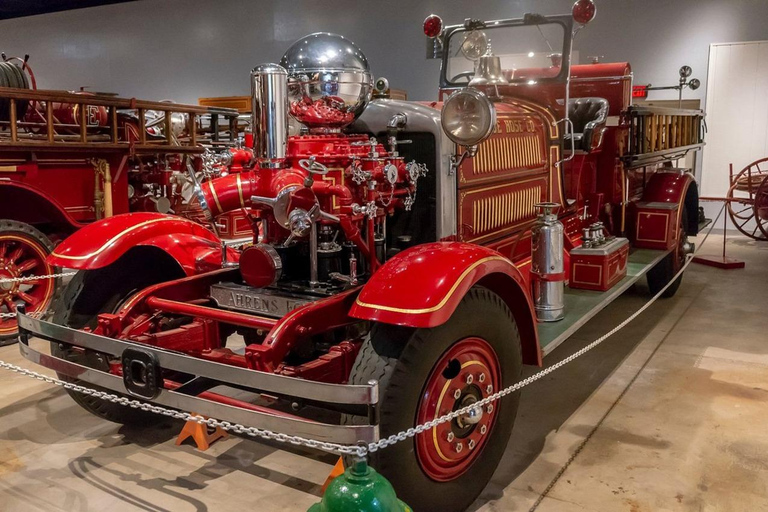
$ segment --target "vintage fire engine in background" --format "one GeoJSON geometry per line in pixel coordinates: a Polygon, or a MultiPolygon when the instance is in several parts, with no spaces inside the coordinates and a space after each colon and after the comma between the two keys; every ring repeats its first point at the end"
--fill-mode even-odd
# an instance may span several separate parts
{"type": "MultiPolygon", "coordinates": [[[[45,260],[56,244],[78,229],[96,220],[127,212],[173,212],[203,221],[203,210],[187,203],[194,187],[187,169],[188,157],[210,159],[211,176],[197,175],[202,180],[217,174],[228,163],[227,172],[237,172],[237,166],[251,161],[252,150],[237,146],[237,112],[229,110],[118,98],[110,95],[37,90],[34,76],[27,59],[9,58],[0,63],[0,279],[52,274],[58,271],[45,260]]],[[[24,304],[29,312],[42,312],[48,309],[60,280],[42,279],[0,283],[0,326],[0,342],[16,338],[16,321],[11,315],[18,304],[24,304]]],[[[226,238],[235,238],[230,222],[234,217],[241,225],[245,216],[237,213],[218,220],[226,238]]],[[[239,225],[240,235],[251,227],[239,225]]]]}
{"type": "MultiPolygon", "coordinates": [[[[279,63],[256,67],[252,72],[254,165],[204,183],[195,190],[201,207],[213,216],[245,208],[253,222],[253,244],[242,250],[210,251],[218,240],[211,232],[177,217],[155,213],[120,215],[85,226],[58,246],[48,264],[80,270],[65,290],[52,322],[20,314],[20,347],[24,356],[76,381],[172,407],[271,430],[334,443],[372,442],[472,404],[519,380],[523,363],[533,365],[646,273],[652,293],[668,283],[692,248],[685,235],[697,233],[697,189],[690,171],[673,167],[673,160],[702,146],[702,111],[635,109],[630,102],[632,77],[628,63],[570,65],[574,21],[583,26],[595,13],[591,0],[578,0],[572,16],[536,16],[486,22],[474,19],[448,28],[434,15],[423,26],[442,62],[439,102],[370,101],[373,82],[366,58],[356,45],[337,34],[315,33],[296,41],[279,63]],[[289,115],[304,125],[300,133],[288,136],[289,115]],[[51,341],[51,356],[37,348],[35,338],[51,341]]],[[[371,461],[415,510],[464,510],[484,488],[499,463],[512,432],[519,397],[515,394],[373,454],[371,461]]],[[[103,399],[73,393],[74,401],[95,414],[117,422],[147,422],[154,419],[103,399]]]]}

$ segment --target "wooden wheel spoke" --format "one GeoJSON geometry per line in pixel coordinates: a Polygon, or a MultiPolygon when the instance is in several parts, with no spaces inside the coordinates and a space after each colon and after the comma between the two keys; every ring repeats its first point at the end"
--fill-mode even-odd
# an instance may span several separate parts
{"type": "Polygon", "coordinates": [[[18,290],[16,294],[21,300],[33,307],[40,303],[40,299],[20,290],[18,290]]]}
{"type": "Polygon", "coordinates": [[[23,246],[19,246],[9,254],[8,259],[13,263],[14,263],[21,257],[24,252],[23,246]]]}
{"type": "Polygon", "coordinates": [[[12,299],[9,297],[5,297],[4,301],[9,312],[16,312],[16,306],[12,299]]]}
{"type": "Polygon", "coordinates": [[[20,274],[36,267],[40,263],[39,260],[33,259],[28,259],[17,265],[17,269],[20,274]]]}
{"type": "Polygon", "coordinates": [[[738,224],[739,229],[740,228],[743,228],[745,224],[747,224],[752,218],[751,216],[747,218],[740,224],[738,224]]]}

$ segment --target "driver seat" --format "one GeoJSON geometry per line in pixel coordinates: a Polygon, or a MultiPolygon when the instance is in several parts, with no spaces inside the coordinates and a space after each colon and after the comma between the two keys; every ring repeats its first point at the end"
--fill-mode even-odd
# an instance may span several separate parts
{"type": "MultiPolygon", "coordinates": [[[[573,124],[573,144],[575,150],[589,153],[598,149],[601,144],[610,105],[606,99],[595,97],[569,98],[568,111],[569,118],[573,124]]],[[[564,151],[570,151],[571,145],[571,134],[564,136],[564,151]]]]}

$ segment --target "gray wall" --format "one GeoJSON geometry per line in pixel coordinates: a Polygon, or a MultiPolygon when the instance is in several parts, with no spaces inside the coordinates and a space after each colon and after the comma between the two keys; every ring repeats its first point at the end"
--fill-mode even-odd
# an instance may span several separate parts
{"type": "MultiPolygon", "coordinates": [[[[552,14],[569,12],[572,0],[392,0],[277,1],[249,0],[144,0],[136,2],[9,20],[0,22],[0,49],[10,55],[30,54],[41,88],[70,89],[88,86],[93,90],[115,92],[125,96],[193,102],[199,97],[248,93],[248,72],[254,65],[267,61],[277,61],[292,41],[308,33],[321,30],[340,33],[357,42],[368,56],[375,75],[388,77],[393,87],[407,89],[411,99],[433,99],[436,95],[438,62],[425,60],[425,41],[420,27],[425,16],[435,11],[448,23],[457,23],[468,17],[491,19],[517,16],[530,11],[552,14]]],[[[634,67],[636,84],[670,85],[676,82],[679,65],[692,65],[695,75],[705,83],[709,43],[768,39],[768,1],[761,0],[597,0],[597,19],[580,33],[575,46],[584,60],[591,55],[604,56],[604,60],[629,60],[634,67]]],[[[698,91],[685,93],[687,98],[704,98],[704,87],[698,91]]],[[[654,92],[654,99],[675,98],[675,93],[654,92]]]]}

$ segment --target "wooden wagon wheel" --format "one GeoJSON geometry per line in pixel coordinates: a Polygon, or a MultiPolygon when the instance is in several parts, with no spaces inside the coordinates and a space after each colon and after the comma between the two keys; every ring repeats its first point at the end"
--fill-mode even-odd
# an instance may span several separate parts
{"type": "Polygon", "coordinates": [[[753,239],[764,241],[768,240],[768,158],[763,158],[748,165],[739,172],[731,181],[731,185],[728,191],[727,202],[728,213],[733,224],[743,234],[753,239]]]}

